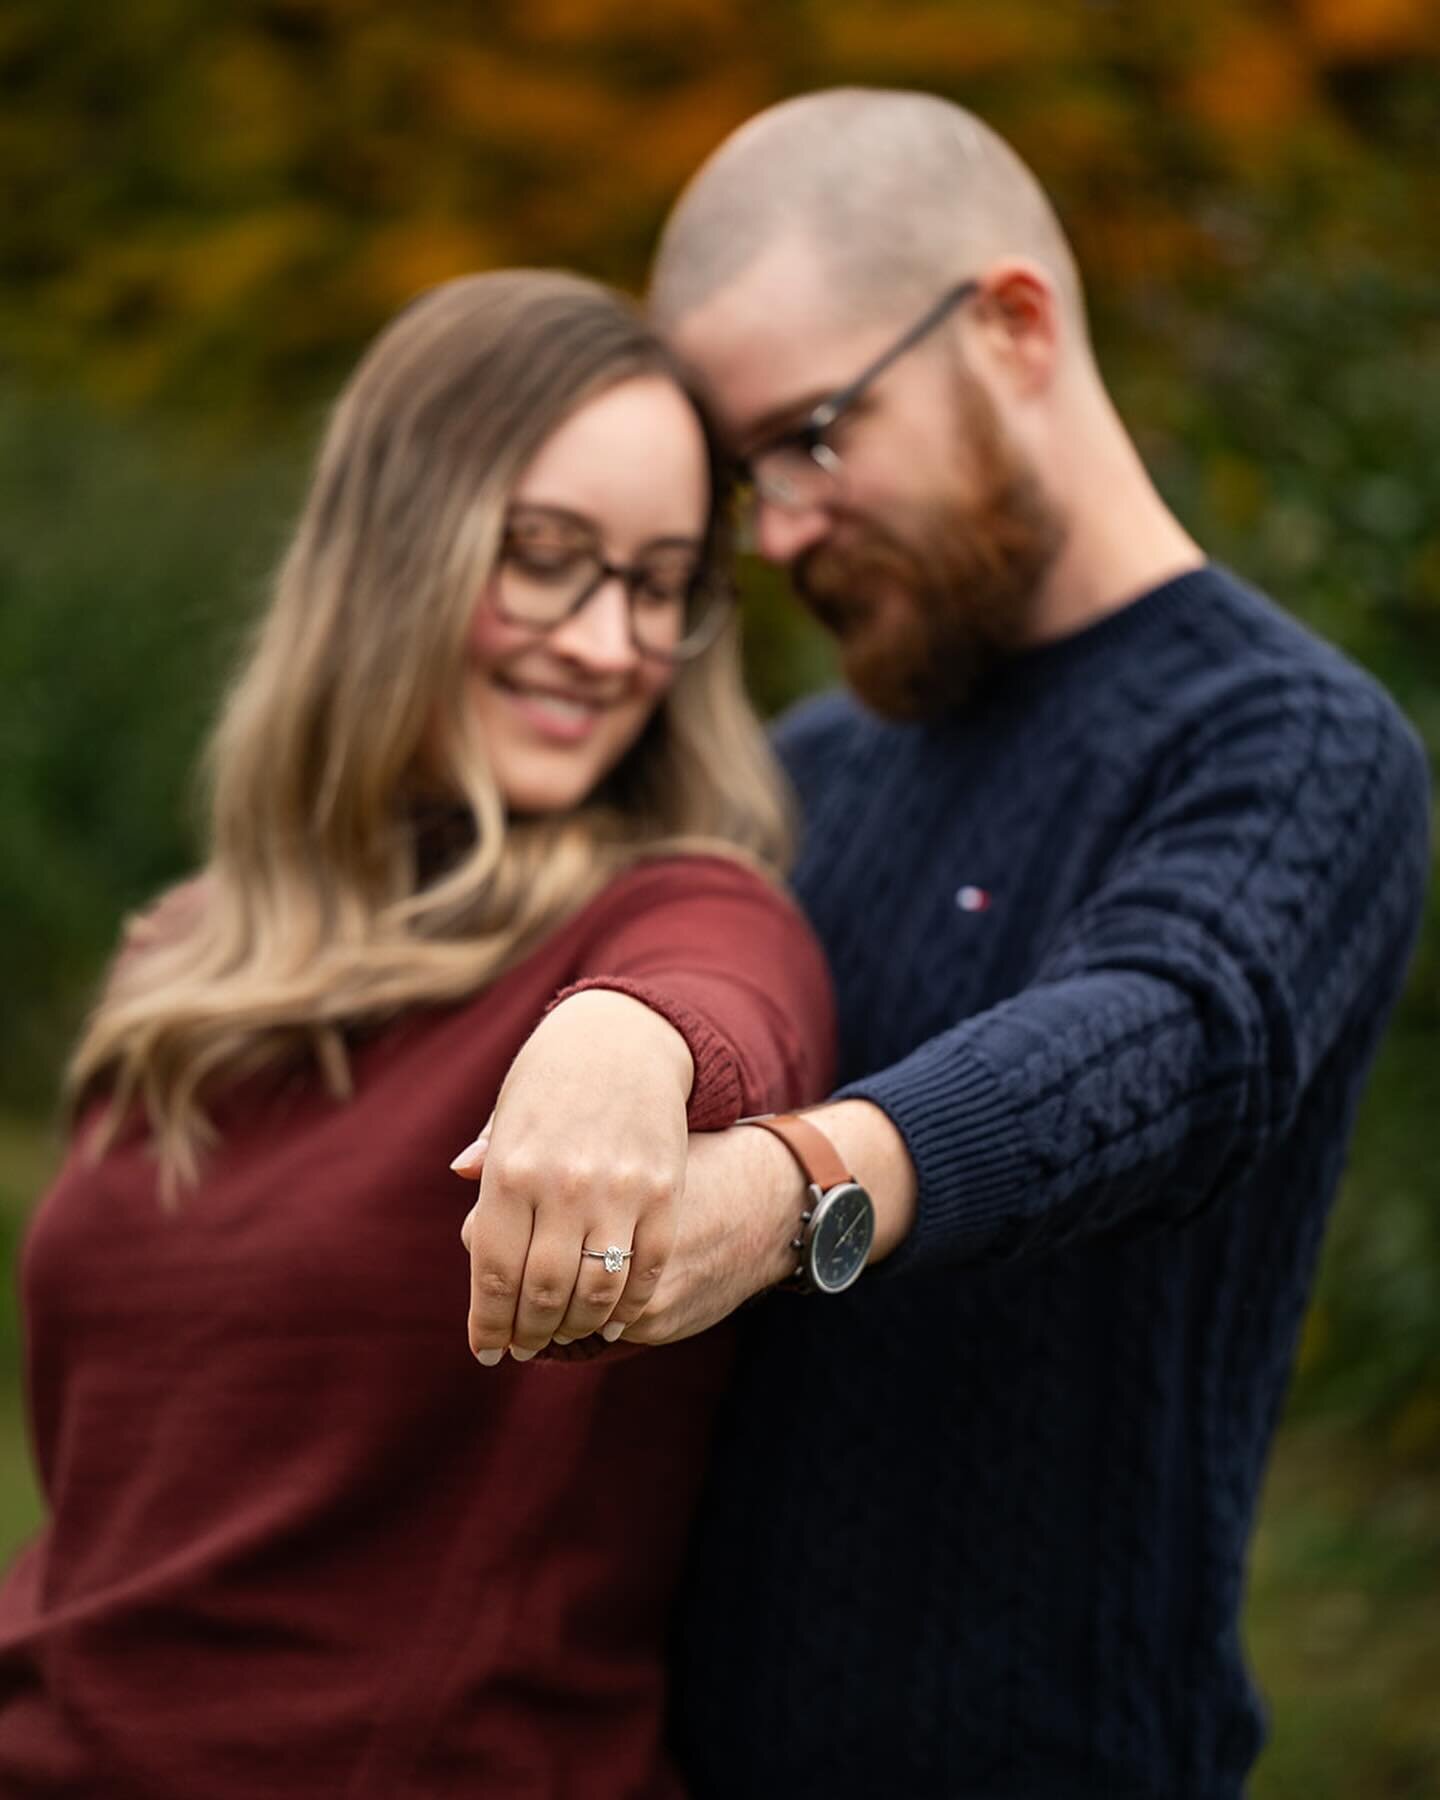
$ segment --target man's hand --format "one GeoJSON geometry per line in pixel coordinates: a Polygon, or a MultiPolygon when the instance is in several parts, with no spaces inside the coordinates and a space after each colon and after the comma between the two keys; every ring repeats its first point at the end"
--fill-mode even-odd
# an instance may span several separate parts
{"type": "Polygon", "coordinates": [[[790,1153],[767,1131],[741,1126],[722,1132],[691,1135],[684,1196],[673,1250],[645,1313],[625,1329],[623,1341],[661,1345],[692,1336],[719,1322],[755,1295],[785,1279],[798,1266],[795,1252],[789,1248],[808,1200],[804,1178],[790,1153]]]}
{"type": "MultiPolygon", "coordinates": [[[[719,1321],[756,1294],[793,1274],[799,1260],[790,1245],[811,1202],[806,1182],[791,1152],[771,1133],[748,1125],[720,1133],[692,1135],[683,1197],[672,1255],[643,1315],[624,1330],[625,1341],[660,1345],[694,1335],[719,1321]]],[[[890,1254],[910,1231],[916,1208],[916,1176],[902,1137],[884,1112],[865,1100],[849,1100],[805,1113],[830,1138],[847,1167],[871,1194],[876,1216],[876,1234],[869,1261],[875,1262],[890,1254]]]]}

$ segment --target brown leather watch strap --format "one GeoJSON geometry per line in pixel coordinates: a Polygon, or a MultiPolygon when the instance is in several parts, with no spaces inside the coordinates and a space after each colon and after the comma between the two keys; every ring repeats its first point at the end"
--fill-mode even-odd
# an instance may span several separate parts
{"type": "Polygon", "coordinates": [[[762,1127],[780,1138],[792,1152],[808,1179],[822,1194],[839,1185],[851,1183],[854,1179],[828,1137],[808,1120],[792,1113],[750,1119],[744,1122],[762,1127]]]}

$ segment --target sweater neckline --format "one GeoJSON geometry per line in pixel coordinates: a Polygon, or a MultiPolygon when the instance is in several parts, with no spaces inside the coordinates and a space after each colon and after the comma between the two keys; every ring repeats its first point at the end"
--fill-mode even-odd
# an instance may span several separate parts
{"type": "Polygon", "coordinates": [[[1138,634],[1147,633],[1182,612],[1189,611],[1207,591],[1213,591],[1221,579],[1220,566],[1208,560],[1155,585],[1073,631],[1020,650],[1007,658],[997,672],[996,691],[1093,660],[1138,634]]]}

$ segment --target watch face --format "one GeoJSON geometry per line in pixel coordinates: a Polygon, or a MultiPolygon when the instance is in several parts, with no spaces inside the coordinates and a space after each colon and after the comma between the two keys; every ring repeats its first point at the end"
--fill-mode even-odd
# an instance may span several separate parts
{"type": "Polygon", "coordinates": [[[872,1204],[866,1189],[850,1182],[829,1190],[820,1204],[809,1242],[808,1266],[816,1287],[824,1292],[836,1293],[849,1286],[863,1269],[874,1234],[874,1217],[872,1204]]]}

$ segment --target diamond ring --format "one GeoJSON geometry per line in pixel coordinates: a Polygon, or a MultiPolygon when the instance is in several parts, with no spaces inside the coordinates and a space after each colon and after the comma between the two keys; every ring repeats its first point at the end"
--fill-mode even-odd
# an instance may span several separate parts
{"type": "Polygon", "coordinates": [[[617,1273],[622,1271],[626,1262],[632,1258],[633,1252],[611,1244],[604,1251],[582,1248],[581,1255],[603,1261],[606,1271],[612,1273],[617,1273]]]}

